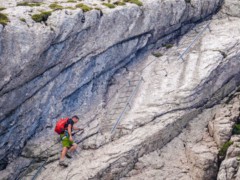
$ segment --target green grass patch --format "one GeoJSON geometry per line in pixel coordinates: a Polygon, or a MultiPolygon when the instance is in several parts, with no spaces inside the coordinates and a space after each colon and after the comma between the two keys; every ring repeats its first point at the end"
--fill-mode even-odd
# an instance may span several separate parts
{"type": "Polygon", "coordinates": [[[228,149],[233,143],[232,141],[230,141],[226,142],[220,149],[219,152],[219,156],[225,157],[228,149]]]}
{"type": "Polygon", "coordinates": [[[24,18],[19,18],[19,20],[26,23],[26,19],[24,18]]]}
{"type": "Polygon", "coordinates": [[[66,2],[71,3],[76,3],[78,1],[73,0],[69,0],[66,2]]]}
{"type": "Polygon", "coordinates": [[[112,4],[119,6],[123,6],[127,4],[126,3],[122,1],[118,1],[112,4]]]}
{"type": "Polygon", "coordinates": [[[233,132],[232,132],[235,136],[236,134],[239,135],[240,133],[240,124],[235,124],[233,128],[233,132]]]}
{"type": "Polygon", "coordinates": [[[143,6],[143,3],[139,0],[124,0],[124,2],[126,2],[138,5],[139,6],[143,6]]]}
{"type": "Polygon", "coordinates": [[[50,8],[54,10],[59,10],[63,9],[63,6],[60,5],[56,3],[53,3],[49,5],[50,8]]]}
{"type": "Polygon", "coordinates": [[[156,57],[160,57],[163,56],[162,53],[158,52],[152,52],[152,55],[156,57]]]}
{"type": "Polygon", "coordinates": [[[113,4],[107,3],[103,3],[103,5],[111,9],[115,8],[115,5],[113,4]]]}
{"type": "Polygon", "coordinates": [[[17,6],[28,6],[32,7],[37,6],[41,6],[42,3],[32,3],[24,2],[20,2],[22,3],[17,3],[17,6]]]}
{"type": "Polygon", "coordinates": [[[165,44],[164,47],[168,49],[172,48],[173,46],[173,44],[165,44]]]}
{"type": "Polygon", "coordinates": [[[7,8],[3,7],[0,7],[0,11],[5,10],[7,8]]]}
{"type": "Polygon", "coordinates": [[[6,14],[0,13],[0,24],[4,25],[2,26],[8,25],[6,24],[10,21],[9,20],[6,14]]]}
{"type": "Polygon", "coordinates": [[[73,7],[68,6],[68,7],[63,8],[66,9],[75,10],[77,8],[73,7]]]}
{"type": "Polygon", "coordinates": [[[84,4],[80,3],[81,4],[78,4],[74,7],[79,8],[80,8],[84,11],[83,12],[91,11],[92,9],[92,8],[84,4]]]}
{"type": "Polygon", "coordinates": [[[43,12],[39,13],[41,14],[36,14],[32,15],[32,19],[36,22],[43,22],[47,21],[48,17],[50,16],[52,12],[50,11],[45,11],[43,12]]]}

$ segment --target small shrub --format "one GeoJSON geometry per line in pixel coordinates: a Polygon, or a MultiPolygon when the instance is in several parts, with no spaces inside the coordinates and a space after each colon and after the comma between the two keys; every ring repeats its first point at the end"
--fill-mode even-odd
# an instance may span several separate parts
{"type": "Polygon", "coordinates": [[[46,11],[44,12],[39,13],[41,14],[36,14],[32,15],[32,19],[36,22],[43,22],[47,21],[48,17],[50,16],[52,12],[50,11],[46,11]]]}
{"type": "Polygon", "coordinates": [[[115,5],[113,4],[107,3],[103,3],[103,5],[107,7],[113,9],[111,8],[115,8],[115,5]]]}
{"type": "Polygon", "coordinates": [[[139,6],[143,6],[143,3],[139,0],[123,0],[126,2],[138,5],[139,6]]]}
{"type": "Polygon", "coordinates": [[[159,52],[152,52],[152,55],[156,57],[159,57],[164,56],[159,52]]]}
{"type": "Polygon", "coordinates": [[[219,156],[225,157],[226,154],[228,149],[233,143],[232,141],[229,141],[227,142],[223,145],[219,151],[219,156]]]}
{"type": "Polygon", "coordinates": [[[26,19],[24,18],[20,18],[20,21],[25,22],[26,22],[26,19]]]}
{"type": "Polygon", "coordinates": [[[81,4],[77,4],[76,7],[76,8],[80,8],[84,11],[82,12],[86,12],[92,10],[92,8],[84,4],[80,3],[81,4]]]}
{"type": "Polygon", "coordinates": [[[164,47],[168,49],[172,48],[173,46],[173,44],[165,44],[164,47]]]}
{"type": "Polygon", "coordinates": [[[126,3],[121,1],[118,1],[112,4],[119,6],[123,6],[127,4],[126,3]]]}
{"type": "Polygon", "coordinates": [[[238,134],[236,135],[240,134],[240,124],[235,124],[233,128],[233,134],[238,134]]]}
{"type": "Polygon", "coordinates": [[[17,3],[17,6],[28,6],[32,7],[37,6],[41,6],[41,3],[32,3],[24,2],[20,2],[22,3],[17,3]]]}
{"type": "Polygon", "coordinates": [[[9,20],[6,14],[0,13],[0,24],[4,25],[2,26],[6,25],[8,25],[6,24],[10,21],[9,20]]]}
{"type": "Polygon", "coordinates": [[[0,7],[0,11],[5,10],[7,8],[3,7],[0,7]]]}
{"type": "Polygon", "coordinates": [[[63,6],[57,4],[57,3],[53,3],[49,5],[50,8],[54,10],[59,10],[63,9],[63,6]]]}
{"type": "Polygon", "coordinates": [[[66,2],[71,3],[75,3],[77,1],[73,0],[69,0],[66,2]]]}

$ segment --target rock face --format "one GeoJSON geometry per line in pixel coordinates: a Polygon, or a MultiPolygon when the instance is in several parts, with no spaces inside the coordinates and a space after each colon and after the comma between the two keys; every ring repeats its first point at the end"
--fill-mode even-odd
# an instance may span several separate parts
{"type": "MultiPolygon", "coordinates": [[[[240,150],[239,146],[240,140],[240,135],[236,134],[232,136],[232,133],[231,134],[227,136],[228,133],[223,133],[218,135],[221,136],[227,139],[223,142],[225,143],[229,143],[230,147],[228,148],[226,152],[226,156],[222,163],[221,163],[217,179],[220,180],[236,179],[236,180],[240,178],[240,177],[238,173],[239,169],[239,160],[240,150]]],[[[238,92],[235,97],[231,102],[233,102],[223,108],[226,109],[227,106],[231,116],[227,116],[225,119],[226,132],[230,131],[226,128],[231,124],[232,124],[234,119],[234,122],[239,121],[240,115],[240,97],[238,92]]],[[[230,128],[232,132],[233,131],[233,126],[230,128]]],[[[219,146],[222,147],[224,146],[219,146]]]]}
{"type": "Polygon", "coordinates": [[[239,148],[239,135],[230,136],[233,134],[229,134],[227,138],[226,134],[218,133],[214,135],[210,132],[215,131],[218,132],[225,126],[227,130],[228,124],[233,122],[231,118],[239,117],[240,100],[239,93],[236,93],[228,102],[227,104],[218,105],[205,111],[191,121],[179,136],[176,137],[164,147],[161,149],[148,154],[141,157],[135,165],[132,171],[131,171],[122,179],[129,179],[133,180],[138,179],[157,179],[160,177],[163,179],[184,179],[182,180],[192,179],[197,180],[201,179],[208,180],[217,179],[222,180],[239,179],[239,157],[240,153],[239,148]],[[218,144],[217,139],[225,138],[225,143],[229,140],[234,143],[227,150],[225,159],[221,164],[218,173],[219,155],[219,151],[223,146],[218,144]],[[218,116],[223,113],[227,112],[232,116],[226,116],[225,123],[220,126],[216,126],[214,130],[209,125],[219,121],[218,116]]]}
{"type": "Polygon", "coordinates": [[[214,140],[220,148],[225,142],[226,142],[229,140],[232,134],[232,128],[234,124],[235,124],[239,117],[239,99],[236,99],[236,102],[232,105],[226,106],[216,113],[214,118],[213,120],[209,122],[209,126],[208,126],[210,134],[214,139],[214,140]]]}
{"type": "Polygon", "coordinates": [[[239,157],[236,157],[240,155],[239,148],[239,138],[238,136],[238,141],[235,141],[233,145],[229,147],[229,150],[228,150],[226,159],[223,161],[220,167],[217,179],[220,180],[237,179],[239,179],[239,174],[237,174],[239,170],[239,157]]]}
{"type": "MultiPolygon", "coordinates": [[[[0,12],[7,13],[10,21],[6,26],[0,25],[0,62],[1,66],[0,73],[0,132],[1,140],[0,145],[1,179],[27,179],[39,172],[37,178],[42,179],[147,179],[155,179],[161,176],[167,179],[223,179],[236,178],[239,173],[237,164],[238,149],[231,145],[218,175],[218,151],[224,143],[231,138],[232,127],[239,117],[239,106],[234,103],[229,106],[214,106],[231,93],[236,91],[240,83],[240,60],[239,1],[225,1],[221,11],[209,19],[207,17],[215,13],[222,4],[222,0],[192,0],[190,4],[184,0],[173,0],[167,1],[147,0],[141,7],[130,3],[110,9],[98,2],[84,2],[90,6],[102,7],[85,13],[80,9],[64,9],[53,11],[46,22],[35,23],[30,16],[43,10],[48,11],[51,1],[47,1],[39,7],[16,6],[16,0],[1,4],[8,8],[0,12]],[[81,114],[81,126],[85,127],[85,132],[76,136],[75,140],[83,149],[67,170],[62,170],[57,164],[60,145],[53,135],[53,126],[59,117],[81,114]],[[116,120],[123,111],[130,97],[132,100],[113,136],[110,136],[110,131],[116,120]],[[179,53],[183,52],[197,35],[193,50],[191,49],[179,60],[179,53]],[[199,24],[197,22],[205,19],[206,21],[199,24]],[[44,165],[47,169],[38,170],[44,165]],[[150,53],[154,50],[155,57],[150,53]],[[204,109],[214,107],[210,110],[204,109]]],[[[76,3],[61,2],[62,7],[75,6],[76,3]]]]}
{"type": "Polygon", "coordinates": [[[159,176],[163,179],[180,179],[184,180],[197,179],[216,179],[217,173],[217,151],[218,153],[217,147],[208,133],[207,129],[205,128],[208,122],[213,116],[212,110],[208,110],[193,120],[179,136],[175,138],[164,147],[160,150],[155,151],[139,159],[134,168],[124,179],[158,179],[159,176]]]}

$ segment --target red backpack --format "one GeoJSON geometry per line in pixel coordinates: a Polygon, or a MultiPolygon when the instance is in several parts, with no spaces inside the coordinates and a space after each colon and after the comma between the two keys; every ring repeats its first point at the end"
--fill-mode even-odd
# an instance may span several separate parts
{"type": "Polygon", "coordinates": [[[59,120],[58,120],[55,127],[55,132],[59,134],[62,134],[64,132],[65,128],[66,127],[64,127],[67,122],[69,118],[63,118],[59,120]]]}

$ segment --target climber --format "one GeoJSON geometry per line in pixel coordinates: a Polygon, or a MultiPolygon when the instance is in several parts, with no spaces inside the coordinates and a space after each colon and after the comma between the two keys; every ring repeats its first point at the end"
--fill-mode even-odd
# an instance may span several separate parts
{"type": "Polygon", "coordinates": [[[63,148],[62,150],[60,159],[59,164],[60,166],[67,167],[68,165],[64,160],[65,156],[68,158],[72,158],[72,153],[77,149],[77,145],[75,142],[74,144],[72,130],[80,130],[84,131],[84,129],[78,128],[73,125],[79,121],[79,117],[75,115],[71,118],[64,118],[59,120],[56,125],[55,129],[56,130],[54,131],[61,135],[60,136],[63,148]]]}

